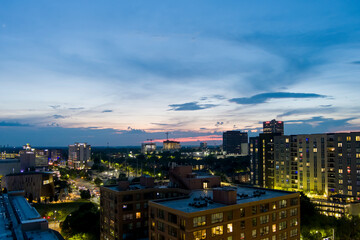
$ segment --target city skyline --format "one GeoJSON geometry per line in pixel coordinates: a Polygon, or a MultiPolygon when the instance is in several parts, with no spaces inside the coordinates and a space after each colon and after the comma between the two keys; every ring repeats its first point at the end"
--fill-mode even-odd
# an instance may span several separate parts
{"type": "Polygon", "coordinates": [[[336,1],[329,4],[326,0],[311,3],[282,1],[274,3],[259,1],[251,3],[243,1],[230,1],[226,4],[214,1],[206,1],[171,3],[164,1],[109,1],[105,4],[93,1],[70,1],[54,2],[41,1],[37,2],[4,2],[0,4],[0,93],[2,97],[0,119],[0,145],[21,146],[28,142],[35,146],[66,146],[75,142],[87,142],[94,146],[131,146],[152,139],[159,141],[166,139],[165,132],[172,132],[168,138],[197,145],[199,141],[222,142],[222,131],[235,130],[249,131],[249,136],[258,135],[262,128],[262,122],[277,119],[285,122],[285,134],[302,134],[360,130],[359,102],[360,98],[357,92],[360,86],[358,78],[360,71],[359,44],[360,4],[354,1],[348,2],[336,1]]]}

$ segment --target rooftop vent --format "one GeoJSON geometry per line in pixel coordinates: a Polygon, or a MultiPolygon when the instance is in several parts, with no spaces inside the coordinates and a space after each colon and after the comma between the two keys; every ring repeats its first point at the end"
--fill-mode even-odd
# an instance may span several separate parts
{"type": "Polygon", "coordinates": [[[221,188],[214,188],[213,191],[213,198],[214,202],[219,203],[225,204],[227,205],[236,204],[237,191],[236,188],[230,187],[225,187],[221,188]]]}

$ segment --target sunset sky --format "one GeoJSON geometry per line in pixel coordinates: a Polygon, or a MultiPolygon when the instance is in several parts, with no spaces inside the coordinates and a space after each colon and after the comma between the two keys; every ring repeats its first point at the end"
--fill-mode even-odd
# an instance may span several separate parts
{"type": "Polygon", "coordinates": [[[210,144],[221,144],[222,132],[228,130],[245,130],[253,137],[262,131],[262,121],[274,119],[285,121],[285,134],[314,133],[360,130],[360,1],[354,1],[189,1],[120,1],[116,0],[98,1],[0,1],[0,145],[18,146],[29,143],[35,146],[65,146],[74,142],[87,142],[95,146],[122,146],[137,145],[148,139],[166,139],[165,132],[169,132],[169,138],[196,145],[205,139],[210,144]]]}

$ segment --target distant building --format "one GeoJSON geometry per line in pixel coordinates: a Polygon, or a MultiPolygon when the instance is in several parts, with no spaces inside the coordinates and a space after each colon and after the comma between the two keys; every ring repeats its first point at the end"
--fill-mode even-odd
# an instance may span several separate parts
{"type": "Polygon", "coordinates": [[[148,200],[160,199],[177,197],[187,195],[188,191],[183,189],[171,188],[162,185],[158,185],[154,182],[154,178],[147,176],[142,176],[140,179],[140,183],[135,184],[131,184],[127,181],[122,181],[117,185],[100,187],[100,240],[121,240],[146,239],[149,235],[149,231],[148,200]]]}
{"type": "Polygon", "coordinates": [[[46,168],[47,170],[48,165],[48,161],[49,153],[47,149],[43,150],[36,149],[32,148],[29,144],[27,144],[23,146],[23,150],[19,151],[20,156],[21,170],[23,171],[27,171],[32,170],[35,168],[46,168]]]}
{"type": "Polygon", "coordinates": [[[154,200],[149,202],[149,209],[150,217],[149,221],[150,229],[149,239],[153,240],[178,239],[183,240],[191,239],[195,240],[208,239],[279,239],[300,240],[300,206],[299,193],[244,187],[223,187],[204,190],[195,190],[191,192],[189,196],[162,200],[154,200]]]}
{"type": "Polygon", "coordinates": [[[267,121],[263,122],[263,133],[267,134],[268,133],[280,133],[282,136],[284,133],[284,122],[280,121],[277,121],[274,119],[270,121],[267,121]]]}
{"type": "Polygon", "coordinates": [[[22,190],[17,192],[9,192],[5,194],[0,195],[0,215],[2,216],[0,219],[0,239],[4,240],[23,239],[36,239],[59,240],[63,240],[63,237],[57,232],[53,230],[48,228],[48,222],[40,216],[40,215],[27,201],[24,197],[22,190]]]}
{"type": "Polygon", "coordinates": [[[200,142],[200,150],[204,150],[202,151],[207,150],[207,142],[200,142]]]}
{"type": "Polygon", "coordinates": [[[151,154],[155,152],[156,150],[156,143],[150,142],[148,143],[142,143],[141,150],[142,153],[145,154],[151,154]]]}
{"type": "Polygon", "coordinates": [[[181,148],[180,142],[176,141],[166,140],[167,141],[163,141],[163,151],[173,151],[180,150],[181,148]]]}
{"type": "Polygon", "coordinates": [[[247,132],[235,131],[227,131],[223,133],[223,150],[226,154],[227,155],[240,155],[244,156],[248,155],[248,134],[247,132]]]}
{"type": "Polygon", "coordinates": [[[17,153],[13,153],[1,152],[0,155],[0,159],[14,159],[19,157],[19,154],[17,153]]]}
{"type": "Polygon", "coordinates": [[[54,197],[55,190],[52,173],[46,172],[25,172],[23,173],[19,173],[11,174],[7,175],[2,183],[8,191],[24,191],[26,198],[31,199],[38,202],[43,202],[50,199],[50,198],[54,197]]]}
{"type": "Polygon", "coordinates": [[[77,169],[83,169],[89,167],[89,165],[91,158],[91,146],[86,143],[76,143],[73,145],[69,145],[68,148],[68,165],[70,168],[77,169]]]}
{"type": "Polygon", "coordinates": [[[54,162],[62,159],[63,158],[62,154],[62,150],[58,149],[53,149],[51,150],[50,151],[50,155],[49,157],[52,162],[54,162]]]}

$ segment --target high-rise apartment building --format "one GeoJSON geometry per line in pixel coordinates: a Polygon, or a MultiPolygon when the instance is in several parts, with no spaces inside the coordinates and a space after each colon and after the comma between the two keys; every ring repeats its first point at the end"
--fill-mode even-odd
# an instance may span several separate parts
{"type": "Polygon", "coordinates": [[[205,190],[200,190],[192,191],[189,197],[150,201],[149,206],[150,220],[149,218],[150,232],[150,240],[181,239],[179,240],[222,239],[229,240],[242,239],[277,239],[282,240],[287,239],[291,240],[300,239],[300,214],[299,193],[295,193],[275,190],[241,187],[224,187],[205,190]]]}
{"type": "Polygon", "coordinates": [[[141,152],[144,154],[151,154],[155,152],[156,150],[156,143],[152,142],[147,142],[149,143],[142,143],[141,148],[141,152]]]}
{"type": "Polygon", "coordinates": [[[244,155],[242,156],[248,155],[248,134],[247,132],[235,131],[227,131],[223,133],[223,151],[227,154],[244,155]]]}
{"type": "Polygon", "coordinates": [[[284,122],[282,121],[277,121],[274,119],[270,121],[267,121],[263,122],[263,133],[277,133],[284,134],[284,122]]]}
{"type": "Polygon", "coordinates": [[[287,189],[307,191],[312,193],[329,195],[336,194],[341,194],[360,197],[360,132],[350,132],[347,133],[308,134],[304,135],[281,136],[275,137],[274,151],[275,153],[275,187],[287,189]]]}
{"type": "Polygon", "coordinates": [[[264,187],[269,188],[274,188],[274,172],[275,168],[274,155],[274,138],[277,136],[282,136],[284,131],[284,122],[274,120],[266,122],[263,122],[263,132],[257,137],[251,137],[249,147],[250,145],[250,158],[251,178],[251,182],[256,186],[264,187]]]}
{"type": "Polygon", "coordinates": [[[48,161],[49,153],[47,149],[44,150],[32,148],[29,144],[27,144],[23,146],[23,151],[22,149],[19,153],[20,157],[21,170],[23,171],[27,171],[32,170],[35,168],[47,168],[48,166],[48,161]]]}
{"type": "Polygon", "coordinates": [[[73,145],[69,145],[68,148],[69,153],[68,154],[68,165],[70,168],[79,169],[83,169],[90,166],[88,166],[88,165],[91,159],[91,146],[86,143],[76,143],[73,145]]]}

